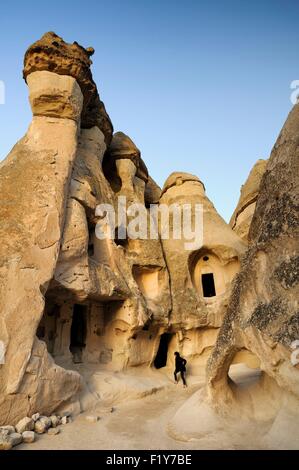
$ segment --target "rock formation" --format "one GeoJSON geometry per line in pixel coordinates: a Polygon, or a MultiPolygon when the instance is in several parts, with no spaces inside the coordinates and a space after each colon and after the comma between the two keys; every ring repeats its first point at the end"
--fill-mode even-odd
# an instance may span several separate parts
{"type": "MultiPolygon", "coordinates": [[[[299,188],[299,105],[297,104],[290,113],[274,147],[261,180],[259,192],[249,234],[250,245],[242,262],[241,272],[236,277],[229,303],[216,343],[207,365],[207,384],[205,394],[195,396],[176,416],[171,427],[173,433],[179,433],[187,438],[204,436],[228,428],[230,433],[241,434],[245,440],[248,429],[255,430],[256,438],[266,447],[270,443],[281,448],[296,448],[298,444],[299,374],[297,357],[299,333],[298,298],[299,292],[298,276],[299,188]],[[237,355],[243,354],[255,358],[256,373],[252,384],[241,384],[234,381],[232,365],[237,355]],[[193,422],[186,424],[192,412],[193,422]]],[[[240,206],[244,208],[246,197],[254,180],[255,167],[243,189],[240,206]]]]}
{"type": "Polygon", "coordinates": [[[44,296],[50,281],[53,276],[58,258],[63,231],[65,215],[65,202],[73,164],[76,156],[77,142],[80,125],[80,115],[83,103],[83,95],[75,79],[68,76],[61,76],[45,71],[33,73],[26,78],[36,93],[36,82],[40,83],[40,97],[45,91],[50,108],[52,102],[57,102],[59,96],[62,107],[67,108],[67,117],[49,117],[46,111],[34,116],[26,136],[15,146],[0,168],[1,176],[0,186],[1,200],[1,233],[0,312],[0,334],[5,350],[5,362],[0,368],[0,423],[14,422],[21,416],[26,416],[28,409],[38,409],[41,405],[45,412],[67,399],[78,390],[81,380],[79,374],[59,368],[48,354],[45,343],[39,342],[35,336],[44,306],[44,296]]]}
{"type": "Polygon", "coordinates": [[[25,52],[24,77],[28,85],[33,118],[27,133],[16,145],[0,166],[0,235],[0,351],[5,351],[0,369],[0,425],[14,425],[22,418],[38,413],[49,416],[70,403],[77,412],[88,407],[92,382],[97,393],[102,371],[124,372],[131,368],[152,368],[168,373],[173,365],[173,351],[178,350],[187,358],[190,372],[205,364],[213,347],[213,352],[209,361],[206,400],[216,417],[219,410],[225,414],[235,402],[237,411],[241,409],[239,395],[226,377],[231,363],[243,362],[252,367],[258,366],[265,372],[264,387],[276,396],[285,389],[296,398],[298,391],[298,372],[289,362],[290,342],[297,339],[298,323],[294,298],[297,293],[295,230],[297,197],[299,105],[292,112],[267,165],[262,161],[254,168],[242,190],[241,197],[230,226],[220,217],[206,195],[204,186],[198,177],[185,173],[171,173],[162,190],[150,176],[139,149],[130,137],[121,132],[114,133],[110,119],[100,98],[90,70],[93,49],[66,43],[54,33],[47,33],[25,52]],[[141,222],[134,222],[132,208],[138,210],[146,224],[141,236],[135,237],[125,229],[133,222],[140,229],[141,222]],[[109,207],[117,215],[114,232],[109,219],[109,207]],[[249,235],[251,245],[247,252],[247,231],[255,208],[249,235]],[[128,220],[119,217],[124,208],[128,220]]]}
{"type": "Polygon", "coordinates": [[[258,160],[252,169],[245,183],[242,187],[240,197],[236,208],[230,220],[230,225],[232,228],[239,236],[243,240],[247,242],[248,240],[249,229],[255,209],[262,177],[266,169],[267,164],[267,160],[258,160]]]}
{"type": "Polygon", "coordinates": [[[274,147],[261,183],[257,203],[249,233],[250,245],[243,262],[242,270],[237,278],[223,326],[208,366],[211,393],[218,388],[217,384],[226,377],[232,354],[244,347],[257,356],[260,361],[262,370],[281,387],[299,398],[299,372],[291,363],[292,342],[298,340],[299,329],[298,304],[298,251],[299,219],[298,215],[299,203],[298,193],[299,185],[298,179],[299,169],[298,151],[299,147],[299,107],[297,104],[290,113],[274,147]]]}
{"type": "MultiPolygon", "coordinates": [[[[185,357],[192,357],[192,372],[195,372],[196,363],[202,364],[201,355],[206,358],[214,344],[225,313],[231,289],[233,278],[239,269],[241,257],[247,247],[218,214],[206,195],[203,183],[195,176],[185,173],[172,173],[165,182],[160,200],[160,208],[163,203],[170,208],[176,204],[181,210],[185,204],[190,204],[192,208],[191,216],[193,229],[195,229],[195,209],[197,204],[201,212],[200,227],[202,231],[202,237],[199,241],[200,245],[186,249],[187,244],[191,242],[188,232],[178,240],[172,236],[162,239],[163,250],[171,279],[171,288],[172,308],[170,317],[171,331],[179,332],[174,339],[173,350],[180,349],[185,357]]],[[[164,229],[162,220],[161,233],[164,229]]]]}
{"type": "MultiPolygon", "coordinates": [[[[90,68],[92,62],[90,58],[95,51],[90,47],[86,49],[81,46],[76,42],[72,44],[65,43],[62,38],[52,32],[48,32],[39,40],[30,46],[25,55],[23,76],[27,83],[27,77],[35,72],[46,71],[60,75],[73,77],[79,86],[83,95],[83,107],[81,115],[81,127],[88,129],[96,126],[104,133],[106,145],[110,143],[113,133],[113,129],[111,121],[99,96],[96,85],[93,80],[90,68]]],[[[34,115],[44,115],[57,117],[61,117],[67,113],[67,107],[64,103],[60,103],[60,90],[55,100],[53,96],[49,106],[47,94],[38,95],[38,105],[32,109],[34,115]]],[[[50,96],[53,95],[54,83],[52,86],[52,92],[50,96]]]]}
{"type": "Polygon", "coordinates": [[[128,198],[128,203],[140,202],[140,203],[144,204],[145,194],[145,186],[148,180],[148,171],[141,157],[140,151],[128,136],[121,132],[117,132],[113,136],[111,143],[107,151],[103,164],[103,168],[106,176],[115,192],[117,192],[128,198]]]}
{"type": "Polygon", "coordinates": [[[131,240],[118,238],[101,240],[95,236],[95,227],[102,220],[94,214],[98,204],[109,204],[116,207],[118,195],[130,196],[132,200],[147,204],[158,203],[160,190],[148,174],[137,147],[128,137],[121,133],[116,133],[112,141],[112,125],[99,96],[90,71],[92,49],[85,49],[76,43],[68,44],[53,33],[48,33],[26,51],[24,66],[24,77],[28,85],[33,120],[26,135],[13,149],[1,166],[0,174],[1,214],[1,229],[0,312],[0,344],[4,354],[0,370],[0,424],[14,423],[24,416],[39,412],[48,414],[84,389],[84,380],[75,369],[76,364],[97,364],[100,369],[122,370],[126,367],[152,363],[159,343],[159,330],[167,325],[171,302],[169,290],[169,278],[160,240],[131,240]],[[111,158],[110,181],[104,176],[101,163],[106,154],[111,158]],[[114,185],[114,181],[122,178],[120,186],[114,185]]]}

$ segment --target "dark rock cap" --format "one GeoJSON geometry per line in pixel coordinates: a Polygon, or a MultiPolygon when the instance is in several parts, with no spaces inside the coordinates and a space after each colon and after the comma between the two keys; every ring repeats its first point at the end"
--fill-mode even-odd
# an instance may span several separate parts
{"type": "Polygon", "coordinates": [[[141,157],[141,153],[140,151],[131,139],[131,138],[122,132],[116,132],[113,136],[111,143],[107,151],[107,157],[111,163],[116,161],[114,160],[125,159],[130,159],[135,165],[137,169],[136,176],[145,181],[146,183],[148,180],[148,171],[146,166],[141,157]]]}
{"type": "Polygon", "coordinates": [[[201,180],[196,176],[188,173],[182,172],[172,172],[165,182],[162,191],[162,195],[169,189],[174,186],[184,183],[188,181],[193,181],[201,184],[205,192],[205,187],[201,180]]]}
{"type": "Polygon", "coordinates": [[[60,37],[53,32],[48,32],[42,36],[42,38],[30,46],[25,54],[23,76],[26,82],[27,76],[36,71],[48,71],[56,73],[60,75],[69,75],[76,79],[81,89],[84,99],[83,109],[81,117],[81,124],[82,128],[90,128],[94,126],[98,126],[105,136],[106,145],[109,145],[113,132],[113,127],[111,121],[103,103],[100,99],[96,84],[93,80],[90,68],[92,62],[90,58],[94,53],[94,49],[90,47],[86,49],[76,42],[72,44],[67,43],[60,37]]]}

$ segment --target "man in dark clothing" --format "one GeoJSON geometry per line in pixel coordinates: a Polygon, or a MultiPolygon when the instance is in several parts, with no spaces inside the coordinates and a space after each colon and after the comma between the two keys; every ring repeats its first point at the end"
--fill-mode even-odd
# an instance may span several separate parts
{"type": "Polygon", "coordinates": [[[179,352],[176,352],[174,353],[175,357],[175,369],[174,374],[175,382],[178,383],[177,374],[180,373],[185,388],[186,386],[187,388],[186,379],[185,381],[186,365],[187,361],[183,358],[180,356],[179,352]]]}

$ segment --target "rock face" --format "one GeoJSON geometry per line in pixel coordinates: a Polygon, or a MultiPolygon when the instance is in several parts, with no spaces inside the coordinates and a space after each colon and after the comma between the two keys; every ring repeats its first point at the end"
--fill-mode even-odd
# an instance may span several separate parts
{"type": "MultiPolygon", "coordinates": [[[[0,233],[3,241],[0,250],[0,340],[4,343],[5,355],[5,362],[0,368],[0,422],[9,423],[18,421],[18,418],[31,414],[36,408],[45,410],[53,408],[76,392],[79,388],[81,380],[76,372],[65,370],[57,366],[47,352],[46,345],[38,341],[35,334],[44,310],[44,295],[54,272],[59,253],[65,217],[65,202],[71,175],[71,169],[76,156],[78,129],[78,107],[82,106],[83,99],[81,91],[74,78],[69,77],[57,79],[56,74],[52,74],[53,82],[53,94],[57,95],[59,87],[64,100],[75,103],[75,112],[71,118],[57,118],[46,115],[34,116],[26,136],[16,145],[0,167],[1,221],[0,233]]],[[[33,77],[28,77],[29,84],[36,81],[37,75],[45,72],[35,72],[33,77]]],[[[48,74],[47,79],[48,86],[51,79],[48,74]]]]}
{"type": "Polygon", "coordinates": [[[212,395],[221,387],[221,394],[230,393],[229,385],[226,383],[228,370],[233,355],[242,348],[246,348],[258,357],[263,371],[281,387],[292,393],[299,398],[299,372],[292,364],[290,356],[292,351],[291,344],[298,339],[299,320],[297,303],[299,291],[298,265],[299,205],[299,161],[298,157],[299,143],[299,108],[297,104],[290,113],[274,147],[261,183],[256,207],[249,234],[250,245],[243,262],[242,270],[237,278],[225,319],[208,366],[209,379],[209,388],[212,395]]]}
{"type": "Polygon", "coordinates": [[[226,426],[239,425],[243,421],[242,434],[246,433],[245,428],[254,422],[257,435],[262,432],[262,440],[265,445],[270,441],[281,448],[293,448],[298,446],[298,418],[299,390],[298,349],[299,327],[298,305],[299,285],[298,267],[299,203],[299,105],[296,105],[290,113],[273,149],[261,182],[255,210],[249,233],[250,244],[233,288],[227,311],[214,348],[207,365],[207,383],[206,394],[193,399],[193,423],[202,423],[201,428],[196,424],[185,425],[179,432],[177,424],[187,419],[191,411],[191,403],[177,415],[172,424],[172,431],[182,433],[186,436],[198,437],[226,426]],[[233,378],[233,365],[235,356],[243,352],[257,359],[258,374],[251,385],[238,385],[233,378]]]}
{"type": "Polygon", "coordinates": [[[242,187],[239,201],[235,210],[232,216],[229,224],[232,228],[239,236],[243,240],[247,242],[248,238],[249,230],[255,209],[261,181],[266,169],[268,160],[258,160],[252,169],[245,183],[242,187]]]}
{"type": "MultiPolygon", "coordinates": [[[[131,367],[151,367],[167,371],[173,366],[173,352],[177,349],[187,357],[191,370],[206,361],[224,317],[234,277],[238,270],[246,245],[222,219],[206,196],[204,186],[196,176],[175,172],[167,180],[162,191],[150,176],[136,144],[122,132],[113,133],[112,124],[101,101],[90,70],[92,49],[66,43],[54,33],[48,33],[28,49],[24,63],[24,76],[28,85],[33,118],[27,133],[0,165],[0,223],[0,346],[4,351],[4,363],[0,365],[0,424],[17,424],[20,419],[33,415],[34,431],[42,434],[52,422],[48,416],[60,407],[72,405],[80,412],[88,400],[81,399],[87,388],[84,376],[85,371],[91,383],[97,383],[103,371],[121,371],[131,367]],[[200,208],[199,242],[194,244],[186,232],[181,239],[165,237],[167,225],[162,212],[171,208],[175,203],[180,210],[191,203],[190,222],[197,222],[196,203],[200,208]],[[139,227],[132,209],[136,209],[146,223],[142,236],[127,235],[126,226],[139,227]],[[111,209],[116,216],[114,231],[107,215],[111,209]],[[120,217],[124,207],[127,221],[120,217]]],[[[20,426],[20,432],[30,430],[20,426]]]]}

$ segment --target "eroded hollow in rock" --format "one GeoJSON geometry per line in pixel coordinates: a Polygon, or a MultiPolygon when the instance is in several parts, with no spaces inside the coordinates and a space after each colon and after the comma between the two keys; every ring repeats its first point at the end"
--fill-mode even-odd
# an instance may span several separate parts
{"type": "Polygon", "coordinates": [[[213,252],[207,249],[203,249],[193,255],[189,262],[189,269],[193,284],[199,295],[203,298],[212,300],[223,294],[228,290],[235,275],[239,268],[239,261],[233,258],[228,262],[223,260],[213,252]]]}
{"type": "Polygon", "coordinates": [[[161,271],[161,267],[149,266],[142,266],[134,265],[132,270],[134,278],[139,288],[142,293],[146,298],[153,299],[159,296],[160,287],[161,283],[160,275],[161,271]]]}
{"type": "Polygon", "coordinates": [[[44,313],[36,332],[38,338],[46,343],[48,351],[60,366],[68,368],[72,368],[72,363],[89,363],[100,362],[99,358],[103,347],[104,313],[105,311],[104,304],[93,302],[79,303],[68,297],[64,298],[62,293],[57,290],[52,290],[46,296],[44,313]]]}
{"type": "Polygon", "coordinates": [[[160,338],[160,341],[157,353],[154,361],[154,365],[156,369],[164,368],[167,364],[168,356],[168,350],[169,344],[173,336],[173,334],[167,333],[163,333],[160,338]]]}
{"type": "MultiPolygon", "coordinates": [[[[129,361],[131,365],[150,364],[154,353],[158,329],[152,328],[148,331],[133,331],[130,324],[120,317],[126,313],[126,306],[122,301],[98,302],[90,300],[81,302],[73,297],[68,293],[56,287],[51,289],[46,296],[46,304],[43,317],[37,331],[39,338],[47,344],[48,351],[58,365],[64,368],[78,370],[76,364],[83,364],[87,371],[89,367],[101,370],[123,370],[129,361]]],[[[84,371],[81,367],[79,371],[84,377],[84,371]]]]}
{"type": "Polygon", "coordinates": [[[228,371],[228,383],[236,387],[245,388],[250,385],[257,382],[261,378],[262,374],[260,367],[260,362],[257,356],[256,356],[250,351],[244,348],[237,352],[234,357],[228,371]]]}
{"type": "MultiPolygon", "coordinates": [[[[275,379],[262,369],[258,357],[249,350],[243,348],[235,354],[228,371],[228,390],[229,394],[226,395],[233,406],[230,413],[234,413],[236,418],[241,421],[245,419],[255,423],[258,422],[260,427],[264,423],[267,427],[261,432],[264,434],[270,429],[277,416],[284,400],[288,401],[289,397],[284,394],[283,390],[278,384],[275,379]]],[[[222,382],[222,392],[224,391],[222,382]]]]}

